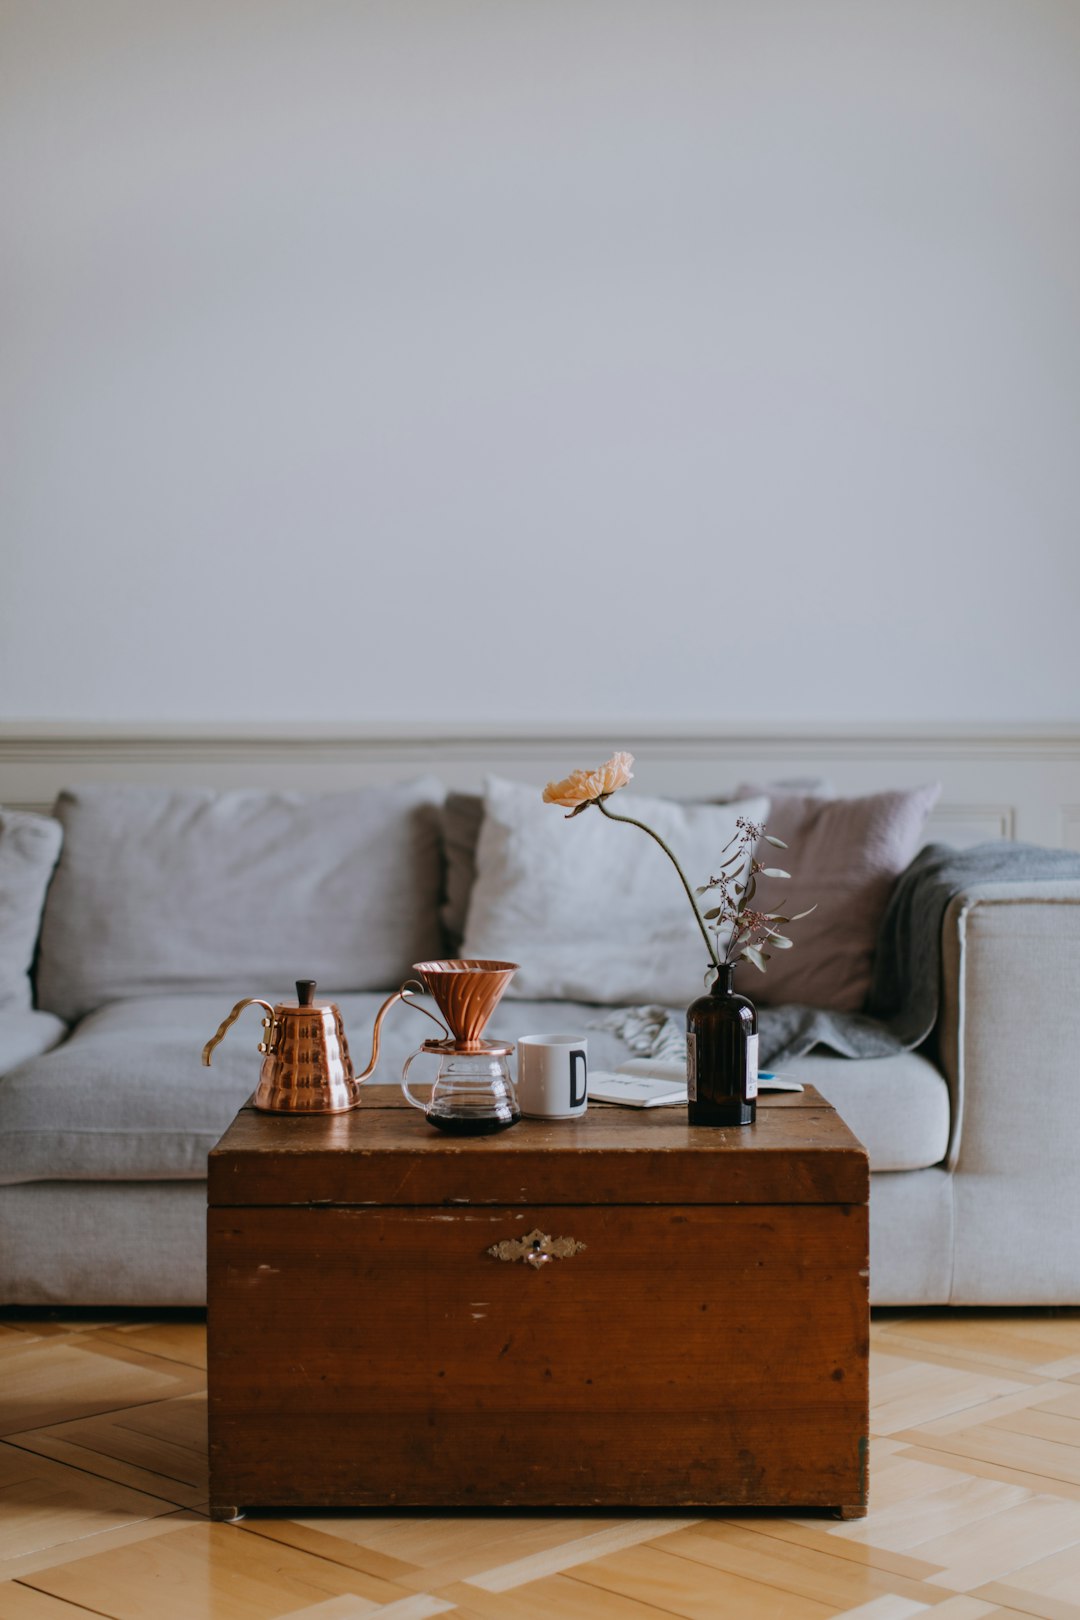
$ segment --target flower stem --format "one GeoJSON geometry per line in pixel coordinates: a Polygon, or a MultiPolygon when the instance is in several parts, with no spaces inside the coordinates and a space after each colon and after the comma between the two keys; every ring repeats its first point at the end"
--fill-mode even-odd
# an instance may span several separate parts
{"type": "Polygon", "coordinates": [[[603,797],[593,801],[597,807],[608,819],[632,825],[647,833],[661,848],[670,860],[679,876],[693,911],[695,919],[706,945],[712,965],[718,969],[721,964],[699,909],[692,890],[674,853],[665,841],[654,831],[644,823],[631,817],[614,813],[607,809],[603,797]]]}

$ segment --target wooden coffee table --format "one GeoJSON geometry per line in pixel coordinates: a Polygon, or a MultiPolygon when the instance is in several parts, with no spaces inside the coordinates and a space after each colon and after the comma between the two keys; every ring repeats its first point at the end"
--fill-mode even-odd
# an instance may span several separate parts
{"type": "Polygon", "coordinates": [[[868,1167],[865,1151],[817,1092],[763,1099],[755,1127],[725,1130],[688,1127],[683,1108],[630,1111],[593,1104],[577,1122],[524,1122],[492,1139],[446,1139],[389,1088],[375,1088],[354,1113],[315,1119],[242,1111],[209,1157],[209,1380],[211,1512],[221,1518],[257,1506],[819,1506],[852,1517],[866,1512],[868,1408],[868,1167]]]}

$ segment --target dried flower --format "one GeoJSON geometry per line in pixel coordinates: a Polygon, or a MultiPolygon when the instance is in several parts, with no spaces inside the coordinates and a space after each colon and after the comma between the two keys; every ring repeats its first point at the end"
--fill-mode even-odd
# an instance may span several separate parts
{"type": "Polygon", "coordinates": [[[578,770],[560,782],[548,783],[543,792],[543,801],[569,808],[567,820],[594,805],[609,819],[632,825],[647,833],[659,846],[675,867],[693,911],[694,917],[714,965],[718,965],[718,957],[687,879],[674,853],[663,839],[644,823],[635,818],[616,814],[607,808],[606,800],[631,779],[633,756],[626,752],[618,752],[602,766],[591,772],[578,770]]]}
{"type": "Polygon", "coordinates": [[[626,752],[619,752],[594,771],[577,770],[561,781],[548,783],[543,792],[543,802],[560,806],[574,813],[609,796],[630,782],[632,775],[633,756],[626,752]]]}

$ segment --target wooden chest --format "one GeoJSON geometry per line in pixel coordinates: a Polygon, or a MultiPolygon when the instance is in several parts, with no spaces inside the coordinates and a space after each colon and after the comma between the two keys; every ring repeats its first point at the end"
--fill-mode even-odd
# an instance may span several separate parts
{"type": "Polygon", "coordinates": [[[690,1128],[681,1108],[638,1112],[593,1105],[578,1122],[524,1122],[493,1139],[446,1139],[384,1087],[355,1113],[325,1118],[270,1117],[245,1108],[209,1157],[209,1364],[211,1511],[220,1518],[252,1506],[769,1505],[865,1512],[868,1405],[868,1167],[864,1150],[817,1092],[763,1101],[756,1125],[740,1130],[690,1128]]]}

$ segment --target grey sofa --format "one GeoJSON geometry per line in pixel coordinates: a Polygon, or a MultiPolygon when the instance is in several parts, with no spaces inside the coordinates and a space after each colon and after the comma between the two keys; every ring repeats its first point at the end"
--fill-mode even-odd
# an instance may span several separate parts
{"type": "MultiPolygon", "coordinates": [[[[0,1304],[195,1305],[204,1299],[205,1156],[255,1084],[259,1017],[250,1011],[205,1069],[199,1051],[238,995],[286,995],[289,982],[266,945],[283,905],[293,919],[285,942],[295,973],[320,975],[319,960],[360,944],[323,937],[358,912],[367,916],[363,992],[346,993],[323,973],[320,986],[339,1001],[356,1055],[364,1056],[375,1009],[405,963],[446,949],[438,915],[441,863],[437,788],[428,783],[379,802],[379,840],[398,815],[410,836],[374,862],[366,809],[356,830],[359,864],[324,859],[314,841],[287,868],[305,875],[290,901],[268,876],[281,840],[242,840],[245,894],[263,894],[263,911],[241,905],[231,878],[201,856],[214,795],[167,817],[167,844],[159,844],[161,814],[145,797],[131,829],[117,788],[72,795],[60,809],[66,843],[48,894],[37,963],[37,1007],[0,1010],[0,1304]],[[144,935],[125,895],[125,876],[171,906],[144,935]],[[221,967],[212,952],[230,949],[252,958],[221,967]]],[[[871,1287],[876,1304],[1074,1304],[1080,1302],[1080,883],[979,888],[952,900],[944,921],[942,1011],[933,1049],[866,1063],[815,1053],[786,1068],[829,1098],[869,1149],[871,1164],[871,1287]]],[[[548,1028],[583,1028],[595,1067],[612,1067],[631,1053],[598,1021],[603,1010],[579,1003],[503,1001],[492,1030],[507,1037],[548,1028]]],[[[422,1038],[417,1017],[399,1007],[387,1022],[378,1079],[395,1084],[404,1057],[422,1038]]]]}

